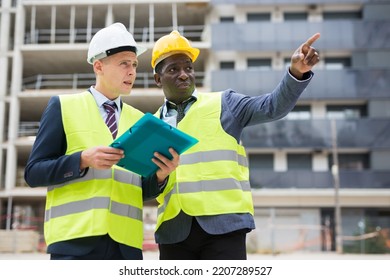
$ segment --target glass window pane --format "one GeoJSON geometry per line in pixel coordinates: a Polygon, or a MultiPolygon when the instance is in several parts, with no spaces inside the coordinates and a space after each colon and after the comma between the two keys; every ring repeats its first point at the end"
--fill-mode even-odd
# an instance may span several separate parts
{"type": "Polygon", "coordinates": [[[271,69],[271,59],[267,59],[259,58],[261,59],[255,58],[251,58],[247,60],[247,65],[248,69],[262,69],[267,70],[271,69]]]}
{"type": "Polygon", "coordinates": [[[220,62],[220,69],[234,69],[235,67],[235,62],[233,61],[222,61],[224,62],[220,62]]]}
{"type": "Polygon", "coordinates": [[[284,20],[287,21],[299,21],[301,20],[306,21],[308,17],[308,16],[307,12],[285,12],[284,15],[284,20]]]}
{"type": "Polygon", "coordinates": [[[365,117],[367,116],[367,106],[365,105],[328,105],[326,106],[327,114],[327,118],[332,119],[332,118],[337,119],[353,119],[365,117]]]}
{"type": "MultiPolygon", "coordinates": [[[[369,154],[368,153],[360,154],[345,154],[339,153],[338,155],[339,169],[342,170],[352,170],[359,171],[370,168],[369,158],[369,154]]],[[[333,164],[333,159],[332,155],[329,155],[329,167],[330,169],[333,164]]]]}
{"type": "Polygon", "coordinates": [[[335,69],[337,70],[341,69],[350,68],[351,66],[351,58],[349,57],[339,57],[331,58],[333,57],[328,57],[324,59],[325,67],[328,71],[329,69],[333,70],[335,69]]]}
{"type": "Polygon", "coordinates": [[[284,58],[284,66],[286,69],[290,66],[291,62],[291,57],[287,57],[289,58],[284,58]]]}
{"type": "Polygon", "coordinates": [[[248,13],[247,16],[247,21],[250,22],[266,21],[270,21],[271,19],[271,14],[269,13],[248,13]]]}
{"type": "Polygon", "coordinates": [[[232,16],[222,16],[224,17],[220,17],[220,22],[234,22],[234,17],[232,16]]]}
{"type": "Polygon", "coordinates": [[[288,154],[287,157],[288,170],[298,170],[296,169],[303,170],[301,169],[307,170],[311,170],[312,168],[312,162],[311,155],[309,154],[288,154]]]}
{"type": "Polygon", "coordinates": [[[360,11],[346,11],[342,12],[338,11],[340,12],[324,12],[323,15],[323,19],[326,20],[347,20],[362,19],[362,12],[360,11]]]}
{"type": "Polygon", "coordinates": [[[310,106],[308,105],[296,105],[293,109],[285,118],[285,119],[294,120],[304,120],[311,119],[311,113],[310,106]]]}
{"type": "Polygon", "coordinates": [[[264,169],[273,170],[274,163],[274,159],[273,154],[250,154],[249,157],[249,166],[252,168],[264,169]]]}

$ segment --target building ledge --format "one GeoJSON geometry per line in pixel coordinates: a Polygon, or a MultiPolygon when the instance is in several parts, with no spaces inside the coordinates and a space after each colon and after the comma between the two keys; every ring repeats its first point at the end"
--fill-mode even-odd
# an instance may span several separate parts
{"type": "MultiPolygon", "coordinates": [[[[334,189],[254,189],[252,192],[255,207],[335,207],[335,193],[334,189]]],[[[341,207],[388,207],[390,204],[390,190],[386,189],[341,189],[339,192],[339,203],[341,207]]]]}

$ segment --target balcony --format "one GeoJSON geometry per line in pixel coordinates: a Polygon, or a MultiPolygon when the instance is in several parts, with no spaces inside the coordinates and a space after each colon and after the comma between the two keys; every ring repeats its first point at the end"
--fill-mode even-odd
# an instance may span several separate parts
{"type": "MultiPolygon", "coordinates": [[[[315,75],[310,83],[300,98],[302,100],[321,100],[338,99],[342,100],[349,99],[354,99],[367,100],[371,98],[388,98],[390,85],[390,70],[386,69],[361,69],[323,70],[314,70],[315,75]]],[[[211,90],[216,91],[231,88],[241,93],[255,96],[272,91],[278,84],[286,71],[273,71],[255,70],[251,69],[249,70],[227,70],[213,71],[211,79],[211,90]]]]}
{"type": "MultiPolygon", "coordinates": [[[[246,148],[267,148],[271,149],[278,148],[310,148],[314,150],[321,149],[331,149],[332,145],[330,120],[324,119],[318,120],[281,120],[248,127],[244,129],[241,140],[246,148]]],[[[390,148],[390,120],[386,119],[353,119],[351,120],[337,120],[336,124],[338,143],[338,148],[380,149],[384,148],[386,149],[390,148]]],[[[34,121],[28,122],[20,122],[19,129],[19,137],[36,136],[39,126],[39,122],[34,121]]]]}
{"type": "MultiPolygon", "coordinates": [[[[289,188],[306,189],[321,189],[332,188],[334,187],[333,178],[331,172],[315,172],[311,170],[294,170],[282,172],[277,172],[270,170],[251,168],[250,170],[251,174],[250,179],[252,188],[291,189],[289,188]]],[[[384,171],[362,170],[363,171],[340,170],[339,174],[340,178],[340,189],[379,189],[390,188],[390,177],[388,171],[384,171]]]]}
{"type": "MultiPolygon", "coordinates": [[[[102,28],[97,28],[89,29],[85,28],[67,29],[37,29],[32,32],[27,32],[24,40],[25,44],[59,44],[88,43],[94,34],[102,28]]],[[[134,39],[139,43],[143,43],[150,42],[150,39],[156,40],[172,31],[172,27],[155,27],[152,35],[149,27],[145,27],[141,28],[134,28],[133,33],[134,39]]],[[[188,38],[189,40],[198,42],[201,41],[204,25],[186,25],[184,26],[178,26],[177,30],[184,36],[188,38]]]]}
{"type": "MultiPolygon", "coordinates": [[[[242,141],[245,147],[250,148],[303,148],[322,149],[332,149],[331,128],[330,120],[326,119],[312,119],[310,120],[283,120],[247,127],[244,131],[242,137],[242,141]]],[[[386,119],[352,119],[350,120],[337,120],[336,123],[338,146],[340,148],[383,149],[381,148],[390,149],[390,120],[386,119]]]]}
{"type": "Polygon", "coordinates": [[[338,50],[365,49],[386,48],[390,48],[390,40],[388,34],[388,21],[366,21],[358,20],[354,21],[344,20],[332,20],[334,21],[312,22],[301,21],[297,22],[283,22],[279,23],[269,22],[228,23],[212,24],[212,49],[218,51],[224,50],[239,51],[293,51],[315,33],[320,32],[323,39],[318,40],[315,44],[320,50],[338,50]],[[370,35],[374,33],[376,37],[381,39],[376,40],[374,45],[370,35]]]}
{"type": "Polygon", "coordinates": [[[29,121],[31,122],[26,121],[22,121],[19,125],[18,137],[23,137],[36,136],[39,128],[39,124],[41,124],[37,121],[29,121]]]}
{"type": "MultiPolygon", "coordinates": [[[[82,89],[87,88],[95,84],[96,79],[95,74],[91,73],[80,73],[68,74],[40,74],[24,78],[22,84],[22,90],[60,89],[82,89]]],[[[133,88],[157,88],[154,78],[153,73],[143,72],[137,74],[133,88]]],[[[203,72],[197,72],[197,78],[196,83],[197,87],[202,87],[205,73],[203,72]]]]}
{"type": "MultiPolygon", "coordinates": [[[[230,4],[243,5],[250,5],[257,4],[260,2],[257,0],[228,0],[230,1],[222,0],[211,0],[211,1],[213,5],[224,4],[227,2],[230,4]]],[[[334,3],[338,4],[347,3],[352,3],[361,4],[362,0],[341,0],[343,1],[337,0],[327,0],[327,3],[334,3]]],[[[262,4],[286,4],[286,2],[290,3],[289,1],[285,0],[262,0],[262,4]]],[[[308,0],[300,0],[298,1],[291,1],[291,3],[296,3],[305,4],[312,4],[317,2],[318,1],[308,0]]]]}

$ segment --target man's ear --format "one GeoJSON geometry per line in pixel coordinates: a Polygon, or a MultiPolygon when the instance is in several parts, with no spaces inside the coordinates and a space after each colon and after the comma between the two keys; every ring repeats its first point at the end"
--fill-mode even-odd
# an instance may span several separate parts
{"type": "Polygon", "coordinates": [[[94,60],[93,67],[94,71],[96,74],[104,72],[103,71],[103,64],[101,60],[96,60],[95,62],[94,60]]]}
{"type": "Polygon", "coordinates": [[[157,87],[161,88],[162,87],[160,75],[157,73],[154,74],[154,79],[157,86],[157,87]]]}

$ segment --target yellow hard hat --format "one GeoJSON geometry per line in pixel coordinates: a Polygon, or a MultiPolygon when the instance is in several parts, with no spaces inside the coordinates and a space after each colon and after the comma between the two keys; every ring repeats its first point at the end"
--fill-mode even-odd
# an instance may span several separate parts
{"type": "Polygon", "coordinates": [[[200,50],[191,46],[189,41],[185,37],[181,36],[177,30],[173,30],[169,35],[166,35],[157,40],[153,48],[151,64],[154,70],[156,65],[164,59],[174,54],[181,53],[187,54],[191,59],[194,63],[199,54],[200,50]]]}

